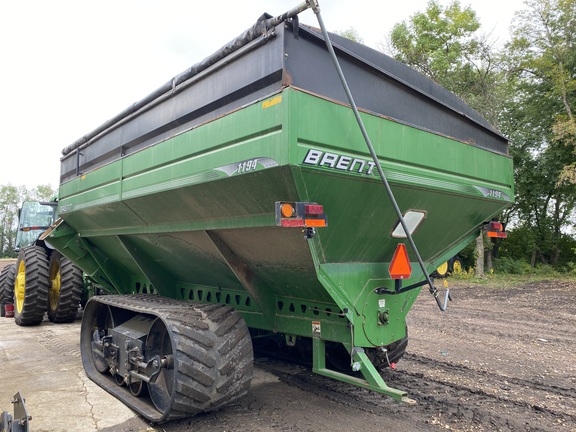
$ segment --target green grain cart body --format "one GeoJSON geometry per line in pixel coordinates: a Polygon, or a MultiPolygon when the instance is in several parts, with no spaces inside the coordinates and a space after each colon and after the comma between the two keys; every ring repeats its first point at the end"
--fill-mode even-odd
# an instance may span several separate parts
{"type": "MultiPolygon", "coordinates": [[[[289,22],[272,27],[264,16],[256,25],[215,54],[166,83],[160,89],[65,149],[62,161],[59,209],[60,222],[49,238],[51,244],[104,286],[121,294],[151,294],[199,303],[225,304],[239,311],[254,335],[272,332],[286,335],[289,343],[302,336],[314,340],[315,371],[345,380],[349,378],[327,371],[323,358],[326,341],[342,343],[365,370],[365,382],[352,377],[348,380],[402,399],[405,395],[378,382],[362,349],[390,346],[406,336],[405,318],[421,288],[398,292],[388,269],[398,243],[407,243],[336,74],[321,36],[315,29],[300,26],[298,33],[289,22]],[[301,228],[276,226],[275,202],[308,202],[321,204],[329,222],[309,240],[301,228]]],[[[509,205],[514,197],[512,163],[507,151],[507,141],[478,114],[440,86],[381,53],[334,35],[334,46],[372,142],[404,216],[422,218],[412,235],[429,273],[458,252],[476,236],[483,225],[509,205]]],[[[412,270],[410,277],[401,281],[403,288],[426,280],[409,247],[412,270]]],[[[159,420],[144,409],[136,408],[153,420],[159,420]]]]}

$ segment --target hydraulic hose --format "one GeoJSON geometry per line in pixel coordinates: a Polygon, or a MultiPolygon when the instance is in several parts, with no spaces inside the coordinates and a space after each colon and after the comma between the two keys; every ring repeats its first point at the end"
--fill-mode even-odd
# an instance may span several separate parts
{"type": "Polygon", "coordinates": [[[317,0],[307,0],[308,5],[315,13],[329,52],[349,102],[368,148],[389,198],[397,215],[407,237],[407,239],[415,255],[421,269],[429,286],[430,293],[433,295],[441,311],[446,311],[448,301],[452,299],[447,288],[443,304],[439,297],[439,293],[426,269],[423,261],[402,214],[386,176],[379,162],[378,157],[375,151],[361,117],[336,55],[321,15],[319,5],[317,0]]]}

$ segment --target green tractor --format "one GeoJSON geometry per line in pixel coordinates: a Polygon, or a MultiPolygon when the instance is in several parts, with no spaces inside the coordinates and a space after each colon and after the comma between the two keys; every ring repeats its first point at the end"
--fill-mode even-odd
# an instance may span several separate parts
{"type": "Polygon", "coordinates": [[[28,201],[23,203],[19,213],[19,220],[15,248],[18,252],[18,258],[16,262],[5,267],[0,273],[0,299],[2,314],[6,304],[14,304],[14,316],[16,324],[23,326],[40,324],[47,310],[50,321],[57,323],[70,322],[74,320],[83,297],[87,293],[82,272],[75,264],[48,245],[44,240],[43,234],[55,222],[57,201],[46,202],[28,201]]]}
{"type": "Polygon", "coordinates": [[[462,260],[457,254],[455,256],[446,261],[439,266],[432,275],[433,276],[439,278],[444,278],[450,275],[456,274],[461,274],[464,268],[462,260]]]}

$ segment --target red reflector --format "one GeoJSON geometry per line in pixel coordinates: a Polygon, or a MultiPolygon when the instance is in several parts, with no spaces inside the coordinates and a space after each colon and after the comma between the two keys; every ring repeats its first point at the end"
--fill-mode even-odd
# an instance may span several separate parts
{"type": "Polygon", "coordinates": [[[503,227],[502,223],[493,221],[489,223],[489,231],[499,231],[497,232],[503,231],[503,227]]]}
{"type": "Polygon", "coordinates": [[[284,227],[304,227],[304,220],[302,219],[284,219],[282,220],[281,221],[281,226],[284,227]]]}
{"type": "Polygon", "coordinates": [[[411,266],[405,244],[398,244],[389,267],[389,272],[392,279],[406,279],[410,277],[411,273],[411,266]]]}
{"type": "Polygon", "coordinates": [[[305,214],[308,215],[322,215],[324,212],[323,207],[322,205],[314,204],[308,204],[306,205],[305,206],[305,214]]]}

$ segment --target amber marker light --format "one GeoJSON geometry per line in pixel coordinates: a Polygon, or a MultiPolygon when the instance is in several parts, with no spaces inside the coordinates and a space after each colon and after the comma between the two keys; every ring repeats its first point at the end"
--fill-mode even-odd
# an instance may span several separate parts
{"type": "Polygon", "coordinates": [[[326,220],[320,219],[305,219],[305,221],[304,225],[307,227],[325,227],[326,225],[326,220]]]}
{"type": "Polygon", "coordinates": [[[324,206],[311,202],[289,202],[275,201],[275,217],[277,226],[288,227],[304,227],[308,228],[325,227],[327,226],[327,217],[324,211],[324,206]]]}
{"type": "Polygon", "coordinates": [[[287,203],[283,203],[281,207],[281,213],[283,217],[288,218],[292,217],[294,213],[294,208],[291,204],[287,203]]]}
{"type": "Polygon", "coordinates": [[[487,236],[493,238],[507,238],[507,234],[504,230],[504,227],[502,223],[495,221],[493,221],[489,223],[487,232],[487,236]]]}

